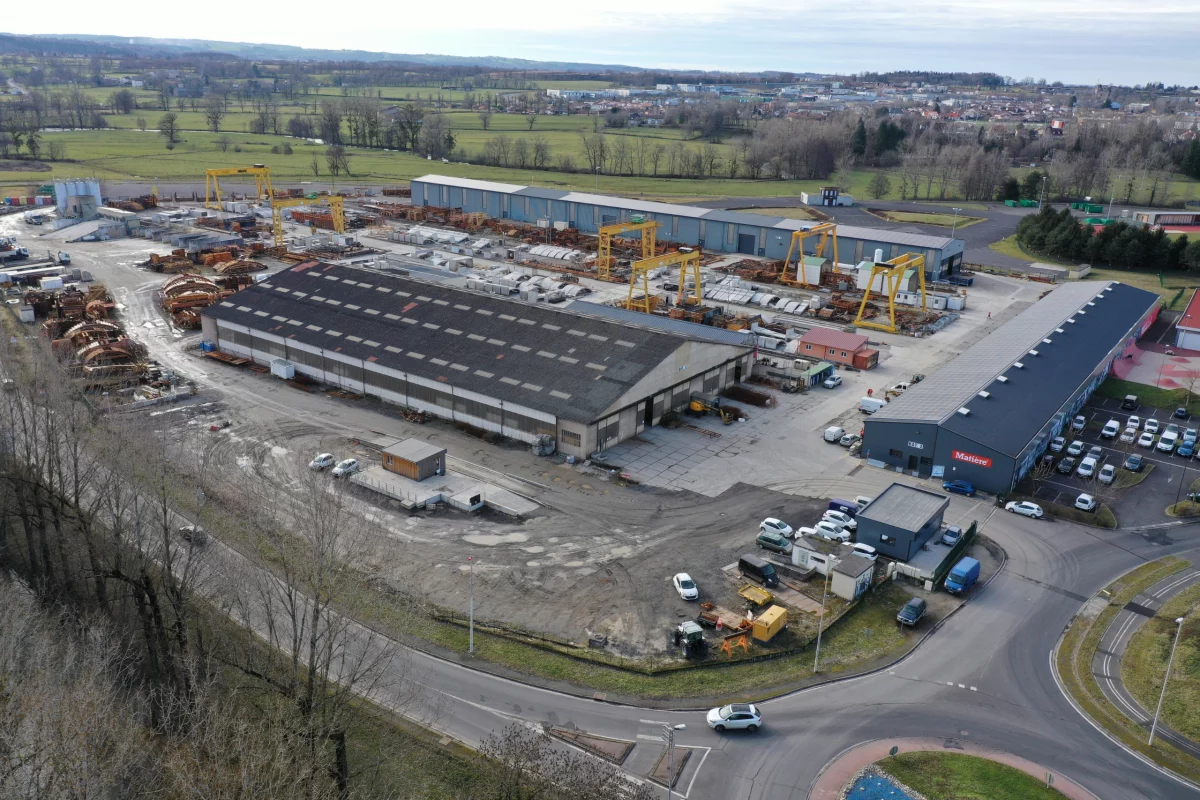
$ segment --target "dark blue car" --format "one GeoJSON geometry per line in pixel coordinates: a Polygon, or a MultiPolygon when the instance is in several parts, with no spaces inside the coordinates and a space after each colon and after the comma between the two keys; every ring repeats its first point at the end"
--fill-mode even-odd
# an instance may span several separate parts
{"type": "Polygon", "coordinates": [[[961,480],[945,481],[943,484],[943,490],[948,492],[960,494],[969,497],[973,497],[976,493],[975,487],[969,482],[961,480]]]}

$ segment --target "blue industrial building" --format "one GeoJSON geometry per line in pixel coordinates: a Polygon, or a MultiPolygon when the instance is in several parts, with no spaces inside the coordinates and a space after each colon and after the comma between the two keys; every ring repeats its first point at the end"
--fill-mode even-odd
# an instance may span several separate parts
{"type": "MultiPolygon", "coordinates": [[[[810,228],[813,223],[780,217],[621,198],[610,196],[435,175],[428,175],[412,181],[412,204],[486,213],[488,217],[549,227],[564,226],[595,234],[600,226],[630,219],[632,214],[641,214],[661,223],[656,236],[659,240],[721,252],[755,255],[773,259],[786,258],[793,231],[810,228]]],[[[847,265],[873,259],[878,249],[886,261],[906,253],[925,255],[927,278],[935,280],[957,271],[963,257],[964,241],[945,237],[843,225],[838,225],[839,261],[847,265]]],[[[827,253],[815,254],[833,259],[832,246],[827,244],[827,253]]]]}

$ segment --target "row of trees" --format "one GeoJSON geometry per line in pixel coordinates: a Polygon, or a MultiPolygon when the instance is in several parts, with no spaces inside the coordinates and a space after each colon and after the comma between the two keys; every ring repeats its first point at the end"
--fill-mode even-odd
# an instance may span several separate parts
{"type": "Polygon", "coordinates": [[[1024,217],[1017,227],[1017,241],[1027,251],[1059,260],[1103,264],[1134,269],[1171,270],[1180,269],[1200,269],[1200,241],[1190,242],[1185,234],[1171,240],[1163,230],[1151,230],[1149,226],[1118,222],[1098,228],[1082,224],[1065,208],[1058,212],[1048,205],[1037,214],[1024,217]]]}
{"type": "MultiPolygon", "coordinates": [[[[388,710],[436,724],[444,712],[404,650],[352,621],[361,610],[357,588],[375,531],[357,501],[321,480],[301,463],[275,480],[233,467],[218,442],[188,430],[152,432],[136,418],[101,414],[65,380],[46,343],[20,340],[0,353],[15,386],[0,395],[0,761],[0,796],[54,799],[86,796],[259,797],[265,800],[454,797],[463,800],[610,800],[649,800],[651,794],[602,761],[554,745],[542,731],[516,725],[484,739],[480,761],[447,766],[447,753],[408,737],[368,734],[369,746],[351,748],[352,731],[390,724],[357,703],[365,695],[386,703],[388,710]],[[207,545],[181,540],[178,527],[190,520],[214,537],[207,545]]],[[[420,613],[416,601],[401,613],[420,613]]]]}

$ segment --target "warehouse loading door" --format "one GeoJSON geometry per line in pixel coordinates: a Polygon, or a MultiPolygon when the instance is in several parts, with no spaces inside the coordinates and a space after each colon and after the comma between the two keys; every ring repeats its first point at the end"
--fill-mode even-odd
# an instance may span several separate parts
{"type": "Polygon", "coordinates": [[[752,234],[739,234],[737,252],[743,254],[754,255],[755,251],[755,236],[752,234]]]}

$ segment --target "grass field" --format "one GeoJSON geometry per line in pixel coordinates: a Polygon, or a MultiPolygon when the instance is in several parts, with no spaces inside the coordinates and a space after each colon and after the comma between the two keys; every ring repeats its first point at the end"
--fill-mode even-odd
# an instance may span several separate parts
{"type": "Polygon", "coordinates": [[[1173,555],[1144,564],[1123,576],[1106,587],[1108,606],[1093,618],[1082,615],[1076,618],[1066,632],[1055,654],[1055,666],[1067,691],[1085,714],[1128,747],[1164,766],[1194,781],[1200,779],[1200,762],[1158,738],[1153,747],[1147,746],[1146,731],[1127,717],[1103,696],[1092,668],[1092,662],[1103,635],[1119,610],[1140,593],[1164,578],[1190,566],[1187,562],[1173,555]]]}
{"type": "Polygon", "coordinates": [[[931,800],[1061,800],[1065,795],[1052,788],[1046,788],[1043,781],[1028,775],[1014,768],[983,758],[961,754],[938,752],[908,752],[877,762],[878,768],[931,800]]]}
{"type": "Polygon", "coordinates": [[[1200,742],[1200,615],[1200,586],[1193,586],[1165,603],[1131,640],[1122,661],[1121,677],[1127,688],[1145,709],[1152,710],[1156,707],[1161,691],[1168,656],[1176,631],[1175,618],[1185,618],[1162,709],[1162,721],[1191,740],[1200,742]]]}
{"type": "Polygon", "coordinates": [[[785,207],[783,208],[751,208],[737,209],[741,212],[803,220],[816,220],[821,218],[808,209],[803,207],[785,207]]]}
{"type": "Polygon", "coordinates": [[[1166,389],[1109,377],[1097,388],[1096,394],[1100,396],[1121,399],[1129,395],[1137,396],[1140,404],[1172,409],[1186,404],[1193,413],[1200,412],[1200,395],[1191,394],[1190,399],[1185,389],[1166,389]]]}
{"type": "MultiPolygon", "coordinates": [[[[775,689],[812,677],[813,654],[810,647],[797,655],[763,662],[734,665],[717,669],[692,669],[651,675],[614,668],[595,662],[589,662],[504,637],[475,631],[476,658],[542,680],[561,681],[605,693],[646,699],[671,700],[710,698],[715,701],[756,700],[770,695],[775,689]]],[[[910,596],[903,586],[889,583],[867,595],[859,605],[826,631],[822,641],[821,660],[822,672],[832,675],[903,650],[915,634],[900,632],[894,622],[897,611],[910,596]]],[[[418,618],[406,611],[391,612],[388,597],[377,597],[363,604],[377,615],[368,622],[391,635],[412,635],[459,653],[468,651],[468,631],[462,626],[418,618]]]]}
{"type": "Polygon", "coordinates": [[[984,218],[956,215],[952,213],[868,210],[873,215],[890,222],[902,222],[922,224],[946,227],[963,228],[984,221],[984,218]]]}

